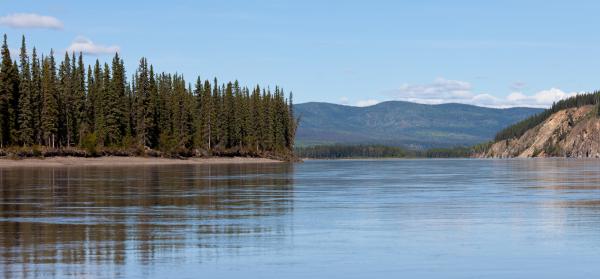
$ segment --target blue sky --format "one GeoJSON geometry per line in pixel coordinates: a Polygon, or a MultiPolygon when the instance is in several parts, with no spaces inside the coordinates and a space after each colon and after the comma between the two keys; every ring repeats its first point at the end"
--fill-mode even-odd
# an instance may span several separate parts
{"type": "Polygon", "coordinates": [[[18,49],[21,34],[25,34],[30,44],[47,53],[51,47],[60,53],[70,48],[85,51],[87,64],[96,59],[107,60],[111,55],[103,53],[118,50],[125,59],[129,73],[133,72],[140,57],[145,56],[160,71],[183,73],[190,81],[199,75],[203,78],[237,79],[246,84],[279,85],[294,92],[295,102],[322,101],[354,105],[367,105],[389,100],[405,100],[426,103],[458,102],[495,107],[522,106],[546,106],[555,100],[580,92],[600,89],[600,33],[596,17],[600,9],[600,3],[593,1],[425,1],[223,1],[0,1],[0,32],[8,35],[11,49],[18,49]]]}

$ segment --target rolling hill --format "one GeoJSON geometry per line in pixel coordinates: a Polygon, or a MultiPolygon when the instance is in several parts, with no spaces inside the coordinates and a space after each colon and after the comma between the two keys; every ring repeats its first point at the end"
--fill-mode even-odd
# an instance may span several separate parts
{"type": "Polygon", "coordinates": [[[298,129],[296,142],[298,146],[305,146],[321,144],[379,144],[408,147],[418,149],[422,148],[462,146],[471,145],[491,140],[500,129],[544,110],[533,108],[519,108],[499,109],[452,103],[437,105],[429,105],[398,101],[390,101],[367,107],[356,107],[326,103],[312,102],[295,105],[296,115],[300,117],[300,124],[298,129]]]}

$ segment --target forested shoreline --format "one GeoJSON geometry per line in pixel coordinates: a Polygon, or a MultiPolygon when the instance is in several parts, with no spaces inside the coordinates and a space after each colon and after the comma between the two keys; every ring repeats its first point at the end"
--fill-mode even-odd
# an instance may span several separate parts
{"type": "Polygon", "coordinates": [[[196,79],[193,85],[187,82],[181,74],[156,73],[154,67],[144,58],[140,58],[139,67],[129,75],[125,69],[123,59],[116,52],[110,65],[96,60],[94,64],[85,66],[82,53],[65,53],[63,60],[57,63],[53,50],[49,55],[40,55],[34,46],[30,55],[23,35],[18,61],[12,61],[5,34],[1,50],[0,83],[0,154],[35,155],[79,155],[83,156],[114,155],[201,156],[246,156],[292,158],[297,122],[293,112],[292,93],[286,98],[286,92],[278,86],[273,89],[256,86],[251,88],[242,86],[236,81],[221,83],[216,79],[208,80],[196,79]]]}
{"type": "Polygon", "coordinates": [[[469,158],[478,153],[488,148],[489,143],[485,143],[468,147],[459,146],[450,148],[434,148],[423,150],[414,150],[396,146],[362,144],[354,145],[344,145],[340,144],[322,145],[295,147],[296,156],[301,158],[318,159],[353,159],[376,158],[469,158]]]}

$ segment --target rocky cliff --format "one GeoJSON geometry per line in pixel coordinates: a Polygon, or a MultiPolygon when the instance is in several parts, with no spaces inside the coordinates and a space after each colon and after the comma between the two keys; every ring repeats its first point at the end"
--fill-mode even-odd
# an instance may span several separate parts
{"type": "Polygon", "coordinates": [[[526,157],[575,157],[582,158],[589,157],[600,158],[600,117],[597,116],[597,107],[592,105],[588,105],[577,108],[572,108],[559,111],[553,114],[547,119],[540,124],[529,130],[519,138],[504,140],[494,143],[491,146],[487,151],[479,155],[480,157],[497,158],[526,157]]]}

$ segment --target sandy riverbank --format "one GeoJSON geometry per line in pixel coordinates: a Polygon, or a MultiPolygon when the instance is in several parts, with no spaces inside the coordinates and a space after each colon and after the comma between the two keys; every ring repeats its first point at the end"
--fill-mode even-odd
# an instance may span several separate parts
{"type": "Polygon", "coordinates": [[[141,166],[164,165],[194,165],[217,164],[244,164],[267,163],[274,163],[283,162],[277,160],[262,158],[234,157],[195,158],[185,159],[174,159],[146,157],[115,157],[110,156],[106,157],[89,158],[79,157],[60,157],[38,158],[12,159],[0,159],[0,168],[15,167],[51,167],[74,166],[109,166],[113,167],[126,166],[141,166]]]}

